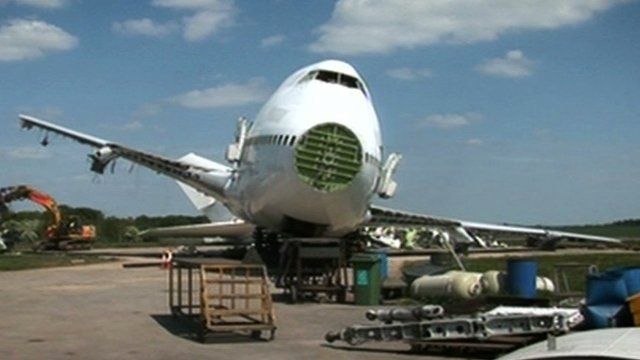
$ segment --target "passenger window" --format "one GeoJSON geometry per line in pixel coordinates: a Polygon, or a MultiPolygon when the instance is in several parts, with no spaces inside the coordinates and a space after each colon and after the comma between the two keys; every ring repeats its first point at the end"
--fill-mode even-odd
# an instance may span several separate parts
{"type": "Polygon", "coordinates": [[[288,144],[288,140],[289,136],[288,135],[284,136],[283,146],[284,145],[286,146],[288,144]]]}
{"type": "Polygon", "coordinates": [[[290,144],[288,145],[293,146],[295,144],[296,136],[292,136],[290,139],[290,144]]]}

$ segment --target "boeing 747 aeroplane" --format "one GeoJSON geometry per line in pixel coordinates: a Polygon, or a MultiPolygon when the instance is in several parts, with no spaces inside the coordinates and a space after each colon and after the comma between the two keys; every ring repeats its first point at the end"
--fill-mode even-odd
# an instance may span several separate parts
{"type": "Polygon", "coordinates": [[[91,170],[100,173],[117,158],[123,158],[177,180],[194,204],[212,219],[213,223],[154,230],[156,236],[249,237],[256,228],[297,237],[342,237],[364,226],[396,225],[401,226],[423,226],[441,229],[460,241],[484,246],[480,233],[488,232],[521,234],[543,241],[576,240],[614,242],[619,240],[610,238],[524,227],[483,224],[398,211],[371,205],[374,197],[388,198],[394,195],[396,184],[392,177],[401,156],[391,153],[384,161],[379,122],[366,83],[352,66],[342,61],[328,60],[300,69],[288,77],[265,104],[252,123],[239,119],[235,143],[229,146],[226,156],[229,166],[192,154],[173,160],[79,132],[26,115],[20,115],[22,128],[38,128],[65,136],[98,149],[90,155],[92,162],[91,170]]]}

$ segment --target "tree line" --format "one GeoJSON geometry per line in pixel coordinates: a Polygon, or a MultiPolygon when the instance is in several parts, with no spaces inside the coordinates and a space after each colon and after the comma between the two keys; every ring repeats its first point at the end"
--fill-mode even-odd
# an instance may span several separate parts
{"type": "MultiPolygon", "coordinates": [[[[85,207],[73,207],[65,205],[60,205],[59,208],[62,215],[63,222],[73,219],[83,225],[95,225],[97,232],[98,241],[113,242],[138,241],[137,237],[137,233],[151,228],[162,227],[187,225],[205,223],[209,221],[205,216],[172,215],[160,216],[152,216],[142,215],[134,217],[127,217],[107,216],[102,211],[85,207]]],[[[9,214],[3,221],[13,221],[37,224],[36,232],[43,233],[45,229],[52,221],[50,213],[39,211],[23,211],[9,214]]]]}

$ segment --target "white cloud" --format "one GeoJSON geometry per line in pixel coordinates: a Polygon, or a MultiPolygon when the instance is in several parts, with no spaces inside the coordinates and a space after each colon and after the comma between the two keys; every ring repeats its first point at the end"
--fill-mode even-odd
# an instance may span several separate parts
{"type": "Polygon", "coordinates": [[[228,15],[229,14],[212,11],[199,11],[194,15],[184,19],[184,38],[188,41],[199,41],[204,39],[218,31],[220,29],[230,24],[230,19],[228,15]]]}
{"type": "Polygon", "coordinates": [[[226,0],[153,0],[152,4],[156,6],[179,9],[188,10],[217,9],[226,9],[232,1],[226,0]]]}
{"type": "Polygon", "coordinates": [[[152,117],[158,115],[162,110],[161,104],[157,103],[144,103],[139,107],[135,110],[132,116],[135,119],[140,119],[152,117]]]}
{"type": "Polygon", "coordinates": [[[484,145],[484,141],[480,139],[476,138],[471,138],[466,141],[466,144],[470,146],[480,146],[484,145]]]}
{"type": "Polygon", "coordinates": [[[21,19],[9,20],[7,24],[0,27],[0,61],[13,61],[38,58],[49,52],[58,51],[69,50],[77,46],[78,42],[77,38],[57,27],[42,21],[21,19]]]}
{"type": "Polygon", "coordinates": [[[264,79],[258,78],[243,84],[230,83],[215,87],[199,90],[194,90],[175,97],[170,100],[184,107],[196,109],[227,107],[239,106],[254,103],[260,102],[266,99],[269,94],[269,90],[266,87],[264,79]]]}
{"type": "Polygon", "coordinates": [[[46,151],[42,147],[27,146],[23,146],[4,151],[4,155],[9,159],[22,160],[33,160],[46,159],[52,157],[51,153],[46,151]]]}
{"type": "Polygon", "coordinates": [[[391,69],[387,71],[387,75],[392,78],[400,80],[418,80],[420,79],[429,78],[433,75],[431,70],[427,68],[414,69],[406,67],[398,68],[391,69]]]}
{"type": "Polygon", "coordinates": [[[483,117],[480,113],[469,112],[467,113],[457,114],[453,113],[449,114],[435,114],[429,115],[421,121],[419,122],[419,126],[424,127],[434,127],[442,129],[450,129],[463,127],[472,124],[473,122],[480,121],[483,117]]]}
{"type": "Polygon", "coordinates": [[[280,34],[279,35],[275,35],[267,37],[262,39],[260,44],[263,48],[275,46],[280,44],[285,40],[285,36],[280,34]]]}
{"type": "Polygon", "coordinates": [[[59,8],[63,7],[69,2],[66,0],[13,0],[16,4],[48,9],[59,8]]]}
{"type": "Polygon", "coordinates": [[[193,12],[193,14],[183,18],[183,37],[188,41],[200,41],[214,34],[220,30],[233,24],[237,11],[233,0],[153,0],[152,3],[155,6],[168,8],[185,11],[193,12]]]}
{"type": "Polygon", "coordinates": [[[387,53],[400,49],[408,49],[440,43],[471,43],[494,40],[508,32],[531,30],[547,30],[580,23],[590,19],[597,13],[603,11],[624,0],[477,0],[437,0],[421,1],[389,0],[381,1],[339,0],[336,4],[330,20],[317,29],[318,39],[310,45],[310,50],[315,52],[351,55],[373,53],[387,53]]]}
{"type": "Polygon", "coordinates": [[[131,19],[120,22],[114,22],[111,29],[115,32],[126,35],[139,35],[155,37],[160,37],[168,35],[177,30],[178,30],[178,25],[174,22],[168,22],[163,24],[157,23],[150,19],[146,18],[140,19],[131,19]]]}
{"type": "Polygon", "coordinates": [[[526,77],[531,75],[534,64],[535,63],[525,57],[522,51],[518,50],[511,50],[506,53],[505,57],[501,58],[496,58],[487,60],[483,63],[477,66],[476,70],[482,73],[489,75],[502,77],[517,78],[526,77]]]}

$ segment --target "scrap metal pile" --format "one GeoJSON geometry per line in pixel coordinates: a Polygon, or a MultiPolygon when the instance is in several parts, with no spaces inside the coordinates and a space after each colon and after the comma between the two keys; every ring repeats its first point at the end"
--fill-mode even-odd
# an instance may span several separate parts
{"type": "Polygon", "coordinates": [[[409,308],[398,308],[367,311],[366,316],[368,320],[376,320],[380,322],[369,325],[354,325],[337,332],[330,332],[325,335],[325,340],[331,343],[337,340],[342,340],[351,345],[357,345],[370,341],[401,341],[475,339],[485,339],[497,336],[523,335],[553,333],[566,333],[584,320],[577,309],[552,308],[510,307],[499,307],[487,312],[470,315],[456,315],[448,316],[442,307],[437,305],[426,305],[409,308]]]}

